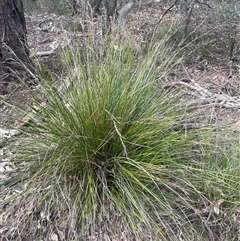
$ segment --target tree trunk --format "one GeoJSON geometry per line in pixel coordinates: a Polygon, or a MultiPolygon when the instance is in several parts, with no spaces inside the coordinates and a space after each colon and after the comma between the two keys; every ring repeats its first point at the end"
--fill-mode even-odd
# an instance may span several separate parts
{"type": "Polygon", "coordinates": [[[78,11],[77,13],[77,1],[75,0],[70,0],[69,2],[71,6],[72,11],[71,16],[73,16],[77,15],[78,11]]]}
{"type": "Polygon", "coordinates": [[[0,84],[8,80],[12,73],[23,69],[23,64],[28,67],[30,67],[29,51],[26,45],[26,26],[23,9],[23,5],[22,0],[0,0],[0,84]]]}
{"type": "Polygon", "coordinates": [[[89,2],[93,10],[94,15],[96,15],[100,14],[101,10],[100,12],[101,5],[104,6],[105,9],[107,14],[107,18],[110,22],[110,16],[112,16],[116,13],[117,1],[115,0],[90,0],[89,2]]]}

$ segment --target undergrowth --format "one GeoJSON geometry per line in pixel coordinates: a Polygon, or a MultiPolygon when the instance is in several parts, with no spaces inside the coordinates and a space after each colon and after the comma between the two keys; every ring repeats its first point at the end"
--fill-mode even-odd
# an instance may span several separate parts
{"type": "MultiPolygon", "coordinates": [[[[5,240],[51,240],[54,235],[60,240],[124,240],[218,240],[220,231],[223,226],[229,227],[228,240],[235,240],[236,226],[231,221],[231,216],[226,216],[239,201],[239,196],[235,195],[240,175],[234,176],[236,168],[227,164],[235,161],[226,152],[224,158],[212,143],[216,130],[209,127],[199,128],[188,128],[188,122],[196,119],[188,113],[188,104],[182,101],[180,93],[172,90],[165,91],[157,87],[156,82],[166,74],[175,54],[168,50],[163,42],[151,45],[145,54],[140,53],[131,43],[114,38],[106,44],[102,45],[90,36],[86,45],[73,50],[69,49],[64,51],[61,61],[65,67],[65,79],[61,83],[48,79],[41,79],[41,98],[37,98],[30,114],[31,121],[24,129],[19,143],[17,161],[31,163],[29,170],[19,174],[18,179],[23,180],[25,185],[22,191],[4,200],[5,208],[5,223],[9,228],[4,232],[5,240]],[[228,167],[221,164],[224,159],[228,167]],[[226,210],[222,210],[222,204],[226,205],[226,210]]],[[[13,187],[10,180],[5,188],[13,187]]]]}

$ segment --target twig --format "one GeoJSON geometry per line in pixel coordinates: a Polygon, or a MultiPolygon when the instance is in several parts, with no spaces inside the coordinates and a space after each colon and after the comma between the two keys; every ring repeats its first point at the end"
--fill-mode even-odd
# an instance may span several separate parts
{"type": "Polygon", "coordinates": [[[125,155],[127,159],[129,159],[126,146],[123,141],[124,137],[123,138],[117,127],[116,122],[117,120],[116,119],[109,111],[105,110],[110,116],[113,122],[114,126],[115,129],[118,135],[124,150],[124,155],[125,155]]]}
{"type": "Polygon", "coordinates": [[[160,18],[158,22],[156,23],[159,24],[160,24],[164,17],[173,7],[177,5],[177,2],[180,0],[175,0],[175,2],[169,7],[167,9],[160,18]]]}
{"type": "Polygon", "coordinates": [[[195,1],[200,4],[205,5],[209,8],[212,9],[212,8],[209,4],[205,2],[201,2],[198,0],[195,1]]]}
{"type": "Polygon", "coordinates": [[[233,97],[228,95],[224,93],[220,93],[216,94],[204,88],[197,83],[192,79],[188,81],[189,82],[183,81],[174,82],[164,87],[166,88],[172,86],[181,85],[185,86],[190,89],[198,93],[199,101],[205,104],[213,104],[214,106],[218,106],[226,108],[235,108],[240,109],[240,98],[238,97],[233,97]]]}
{"type": "Polygon", "coordinates": [[[46,51],[38,52],[34,54],[31,56],[29,57],[35,58],[40,57],[44,57],[52,55],[57,52],[58,48],[59,50],[59,45],[56,46],[56,47],[48,51],[46,51]]]}

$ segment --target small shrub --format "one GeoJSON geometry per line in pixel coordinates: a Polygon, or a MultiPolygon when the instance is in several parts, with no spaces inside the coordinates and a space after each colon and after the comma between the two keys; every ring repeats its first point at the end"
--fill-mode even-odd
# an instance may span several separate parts
{"type": "MultiPolygon", "coordinates": [[[[186,113],[186,104],[180,101],[177,93],[160,91],[155,85],[156,81],[164,75],[172,57],[163,44],[149,47],[148,53],[143,56],[135,50],[130,43],[123,44],[115,40],[101,47],[91,38],[87,47],[73,51],[64,51],[63,60],[66,67],[67,80],[61,90],[49,81],[42,81],[42,98],[36,100],[36,107],[30,115],[32,121],[24,131],[24,136],[19,143],[18,160],[31,163],[27,176],[26,171],[19,174],[18,180],[26,180],[26,188],[14,196],[16,201],[5,201],[6,208],[4,221],[9,228],[4,234],[7,240],[30,240],[41,239],[50,240],[54,235],[66,240],[119,240],[123,238],[127,240],[194,240],[199,237],[203,240],[208,240],[215,233],[207,225],[206,217],[197,211],[202,206],[208,205],[216,179],[216,172],[204,165],[205,147],[210,147],[207,138],[209,130],[188,129],[186,124],[190,117],[186,113]]],[[[226,182],[219,176],[222,184],[226,182]]],[[[10,180],[10,186],[15,186],[10,180]]]]}

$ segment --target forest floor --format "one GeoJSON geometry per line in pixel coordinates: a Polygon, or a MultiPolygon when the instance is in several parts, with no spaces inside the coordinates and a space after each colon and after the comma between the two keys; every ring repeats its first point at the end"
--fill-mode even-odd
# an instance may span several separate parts
{"type": "MultiPolygon", "coordinates": [[[[174,83],[194,81],[188,86],[179,84],[177,88],[185,88],[189,93],[190,98],[199,98],[199,118],[202,118],[209,123],[218,123],[224,126],[232,126],[238,134],[240,131],[240,78],[239,72],[240,64],[240,58],[231,60],[224,46],[221,51],[211,52],[211,59],[202,57],[200,49],[199,55],[190,56],[189,61],[185,61],[180,65],[165,79],[166,83],[174,83]],[[213,94],[222,94],[227,98],[219,102],[217,99],[215,104],[209,102],[201,103],[201,95],[199,91],[192,88],[196,84],[213,94]],[[234,106],[226,105],[229,100],[229,98],[234,101],[234,106]]],[[[32,13],[26,12],[25,14],[28,33],[27,37],[28,43],[32,56],[37,52],[48,51],[53,49],[58,46],[63,48],[74,41],[79,38],[83,41],[90,33],[81,30],[83,21],[82,16],[70,17],[70,14],[60,16],[53,13],[32,13]]],[[[16,111],[14,107],[18,107],[27,109],[32,97],[37,91],[37,86],[33,86],[29,88],[20,87],[16,84],[12,84],[9,92],[1,96],[0,105],[0,179],[4,180],[13,174],[20,167],[10,160],[14,153],[9,149],[7,144],[16,133],[18,127],[24,121],[25,113],[16,111]]],[[[164,3],[156,2],[139,7],[129,14],[127,22],[127,29],[134,40],[139,41],[158,25],[160,16],[167,10],[168,6],[164,6],[164,3]]],[[[173,8],[165,17],[166,19],[177,18],[181,19],[181,15],[177,9],[173,8]]],[[[33,62],[51,64],[51,56],[39,58],[33,58],[33,62]]],[[[0,197],[0,202],[4,199],[3,190],[1,190],[0,197]]],[[[239,34],[237,34],[237,42],[240,42],[239,34]]],[[[160,24],[165,24],[163,20],[160,24]]],[[[94,24],[98,25],[97,20],[94,24]]]]}

